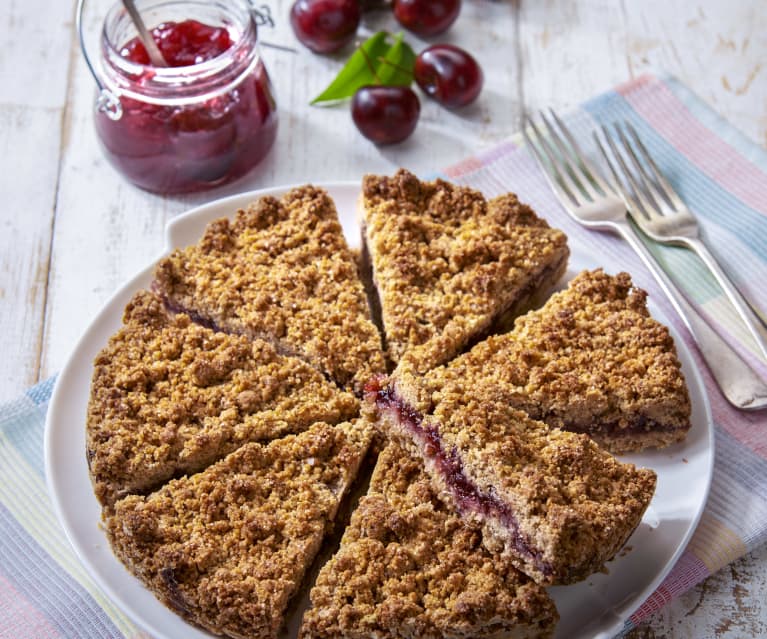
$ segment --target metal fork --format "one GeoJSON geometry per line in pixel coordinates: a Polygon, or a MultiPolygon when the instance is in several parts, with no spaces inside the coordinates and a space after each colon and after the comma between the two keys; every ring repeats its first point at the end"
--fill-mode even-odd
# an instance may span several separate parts
{"type": "Polygon", "coordinates": [[[615,162],[610,157],[595,131],[594,138],[612,173],[617,187],[627,206],[632,219],[648,236],[659,243],[681,246],[691,249],[697,254],[715,277],[752,335],[764,357],[767,358],[767,343],[757,327],[761,322],[714,257],[702,241],[698,222],[658,168],[631,123],[624,122],[623,126],[616,122],[613,126],[624,153],[620,153],[614,137],[609,128],[603,125],[601,129],[615,162]],[[633,145],[623,129],[626,129],[633,140],[633,145]],[[626,163],[624,156],[628,157],[633,170],[626,163]]]}
{"type": "Polygon", "coordinates": [[[692,335],[722,392],[729,402],[739,409],[755,410],[767,407],[767,385],[729,345],[715,332],[686,300],[671,280],[659,266],[628,219],[626,205],[612,185],[602,178],[589,162],[573,136],[558,116],[552,110],[549,117],[541,111],[540,116],[549,136],[544,136],[533,120],[527,116],[527,122],[536,139],[537,145],[524,127],[523,134],[529,147],[542,169],[551,187],[566,210],[576,221],[588,228],[611,231],[620,235],[640,257],[655,278],[692,335]]]}

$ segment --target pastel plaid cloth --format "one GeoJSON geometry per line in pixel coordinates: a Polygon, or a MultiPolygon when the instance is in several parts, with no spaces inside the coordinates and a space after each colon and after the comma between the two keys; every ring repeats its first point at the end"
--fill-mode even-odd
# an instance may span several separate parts
{"type": "MultiPolygon", "coordinates": [[[[572,222],[551,193],[535,162],[514,137],[493,149],[443,172],[449,179],[477,187],[490,196],[513,189],[554,225],[566,231],[572,244],[598,247],[601,262],[608,273],[626,269],[676,327],[694,354],[709,394],[716,431],[716,453],[713,483],[707,508],[687,549],[665,581],[626,623],[627,630],[701,580],[767,540],[767,412],[745,413],[731,409],[717,389],[682,324],[634,253],[622,241],[600,233],[599,238],[572,222]]],[[[703,223],[706,239],[764,318],[767,313],[767,153],[741,136],[672,78],[644,77],[587,102],[567,117],[568,124],[586,144],[595,125],[627,118],[635,127],[665,174],[703,223]]],[[[43,435],[46,410],[54,380],[47,380],[0,410],[0,638],[29,639],[67,637],[146,638],[101,592],[74,555],[56,519],[44,484],[43,435]]],[[[767,365],[758,358],[756,347],[714,281],[687,250],[656,246],[653,251],[683,285],[690,298],[765,379],[767,365]]]]}
{"type": "MultiPolygon", "coordinates": [[[[704,379],[715,424],[715,466],[710,496],[697,530],[679,562],[657,590],[627,621],[626,631],[700,581],[767,540],[767,410],[749,414],[733,409],[720,393],[683,324],[641,261],[621,239],[585,229],[572,220],[558,203],[536,163],[516,137],[491,150],[445,171],[447,178],[479,188],[489,197],[512,189],[553,225],[566,231],[572,246],[593,247],[607,272],[628,271],[637,285],[645,289],[685,340],[704,379]]],[[[767,313],[767,153],[733,129],[674,79],[645,76],[585,103],[565,119],[587,154],[599,161],[591,133],[598,125],[627,120],[634,126],[659,167],[703,225],[706,241],[764,319],[767,313]]],[[[767,365],[758,355],[757,347],[711,275],[687,249],[654,245],[651,250],[684,288],[689,298],[763,378],[767,380],[767,365]]]]}

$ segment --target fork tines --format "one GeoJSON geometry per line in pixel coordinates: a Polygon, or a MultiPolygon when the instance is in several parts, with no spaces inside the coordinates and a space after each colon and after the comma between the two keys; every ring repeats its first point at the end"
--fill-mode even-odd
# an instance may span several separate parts
{"type": "Polygon", "coordinates": [[[634,127],[628,122],[616,122],[612,124],[613,134],[607,125],[601,125],[602,136],[610,150],[609,154],[596,131],[592,135],[614,179],[615,184],[629,205],[630,209],[638,211],[646,217],[651,217],[654,211],[660,214],[678,212],[684,206],[679,197],[659,169],[642,142],[634,127]]]}
{"type": "Polygon", "coordinates": [[[561,200],[567,199],[575,206],[581,206],[585,201],[592,202],[610,193],[611,189],[594,168],[563,121],[559,118],[553,110],[549,109],[549,115],[540,110],[539,115],[548,135],[543,134],[533,119],[526,115],[527,127],[523,127],[523,135],[530,149],[543,168],[548,181],[561,200]],[[528,128],[533,132],[535,141],[528,131],[528,128]]]}

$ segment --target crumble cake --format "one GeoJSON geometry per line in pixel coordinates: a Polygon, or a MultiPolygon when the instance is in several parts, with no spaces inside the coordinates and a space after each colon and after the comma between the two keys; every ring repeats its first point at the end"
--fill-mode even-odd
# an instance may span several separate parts
{"type": "Polygon", "coordinates": [[[138,292],[125,309],[123,326],[96,358],[87,417],[87,457],[96,495],[103,505],[110,506],[115,499],[132,492],[144,492],[179,474],[196,472],[249,441],[264,440],[303,430],[316,421],[336,423],[357,415],[359,407],[358,399],[325,380],[321,373],[298,358],[279,355],[271,345],[263,341],[213,331],[192,322],[187,314],[169,314],[160,298],[149,292],[138,292]]]}
{"type": "Polygon", "coordinates": [[[420,377],[399,366],[388,382],[383,377],[369,382],[365,398],[379,415],[379,425],[389,437],[396,438],[411,454],[422,456],[426,469],[441,497],[469,521],[482,526],[486,546],[512,561],[517,568],[541,584],[568,584],[581,580],[601,568],[622,547],[641,520],[655,490],[655,472],[619,462],[587,436],[553,428],[510,406],[502,390],[493,395],[506,373],[497,361],[485,364],[482,390],[461,378],[446,375],[444,366],[420,377]]]}
{"type": "Polygon", "coordinates": [[[363,497],[345,532],[338,552],[322,569],[311,591],[312,607],[305,613],[299,635],[300,639],[361,639],[370,637],[397,639],[497,638],[518,639],[551,636],[558,617],[553,603],[544,589],[482,546],[480,532],[466,526],[460,517],[441,503],[424,471],[422,460],[410,455],[395,443],[389,443],[379,457],[367,495],[363,497]]]}
{"type": "Polygon", "coordinates": [[[547,294],[565,271],[569,252],[564,233],[551,227],[511,193],[487,202],[481,192],[440,180],[424,182],[401,168],[393,177],[366,175],[363,180],[362,206],[364,251],[371,263],[374,288],[377,292],[388,358],[396,364],[409,349],[420,345],[422,372],[455,356],[471,343],[508,323],[510,318],[520,313],[534,296],[547,294]]]}
{"type": "Polygon", "coordinates": [[[691,424],[691,407],[687,388],[673,340],[667,328],[651,317],[647,308],[645,291],[633,287],[629,274],[609,275],[600,270],[582,272],[571,281],[567,289],[552,296],[542,308],[517,319],[514,330],[504,335],[491,337],[451,364],[448,375],[480,385],[488,368],[498,374],[490,393],[499,393],[513,406],[550,425],[589,435],[612,452],[619,453],[666,446],[685,439],[691,424]]]}
{"type": "Polygon", "coordinates": [[[298,356],[311,363],[342,387],[360,392],[365,382],[374,374],[385,370],[380,336],[370,318],[368,305],[354,258],[345,241],[333,201],[324,190],[308,185],[290,191],[280,199],[264,196],[246,209],[238,211],[233,221],[222,219],[212,222],[197,245],[175,251],[157,266],[153,287],[172,309],[189,313],[196,320],[218,330],[271,341],[280,352],[298,356]]]}
{"type": "Polygon", "coordinates": [[[389,357],[400,365],[387,381],[380,337],[370,321],[354,253],[345,245],[332,201],[312,185],[295,189],[280,200],[264,197],[233,219],[213,222],[198,245],[176,252],[158,265],[152,293],[140,292],[126,309],[124,324],[96,360],[87,427],[87,460],[114,553],[170,608],[209,631],[234,637],[275,637],[333,519],[346,520],[335,513],[371,442],[371,412],[380,414],[382,430],[392,435],[379,459],[370,490],[353,516],[337,555],[321,570],[302,629],[303,637],[550,637],[557,614],[541,585],[574,582],[603,567],[637,526],[654,492],[655,473],[618,462],[581,433],[585,431],[615,451],[662,445],[683,438],[689,425],[689,401],[669,333],[648,316],[644,297],[624,274],[612,278],[599,271],[582,274],[540,310],[513,321],[523,307],[536,305],[566,267],[566,239],[510,194],[487,202],[478,193],[440,181],[428,184],[401,170],[392,178],[367,177],[364,198],[369,210],[363,245],[378,260],[376,285],[395,316],[386,327],[389,357]],[[351,424],[344,422],[358,415],[363,389],[366,415],[351,424]],[[489,333],[510,331],[477,343],[489,333]]]}
{"type": "Polygon", "coordinates": [[[341,499],[356,474],[370,440],[371,429],[364,424],[346,423],[335,426],[319,423],[302,433],[288,436],[268,444],[250,443],[198,474],[173,480],[148,496],[130,495],[117,502],[105,524],[114,552],[166,605],[188,620],[216,634],[245,639],[275,639],[278,635],[289,600],[296,592],[334,518],[341,499]]]}

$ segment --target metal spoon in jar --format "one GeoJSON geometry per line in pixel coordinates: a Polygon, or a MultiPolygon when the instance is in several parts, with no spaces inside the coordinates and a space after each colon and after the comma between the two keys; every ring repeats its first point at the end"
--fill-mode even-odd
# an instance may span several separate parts
{"type": "Polygon", "coordinates": [[[122,4],[130,16],[137,30],[139,37],[145,48],[150,59],[152,65],[156,67],[167,67],[168,65],[164,58],[151,34],[147,29],[143,20],[135,5],[134,0],[122,0],[122,4]]]}

